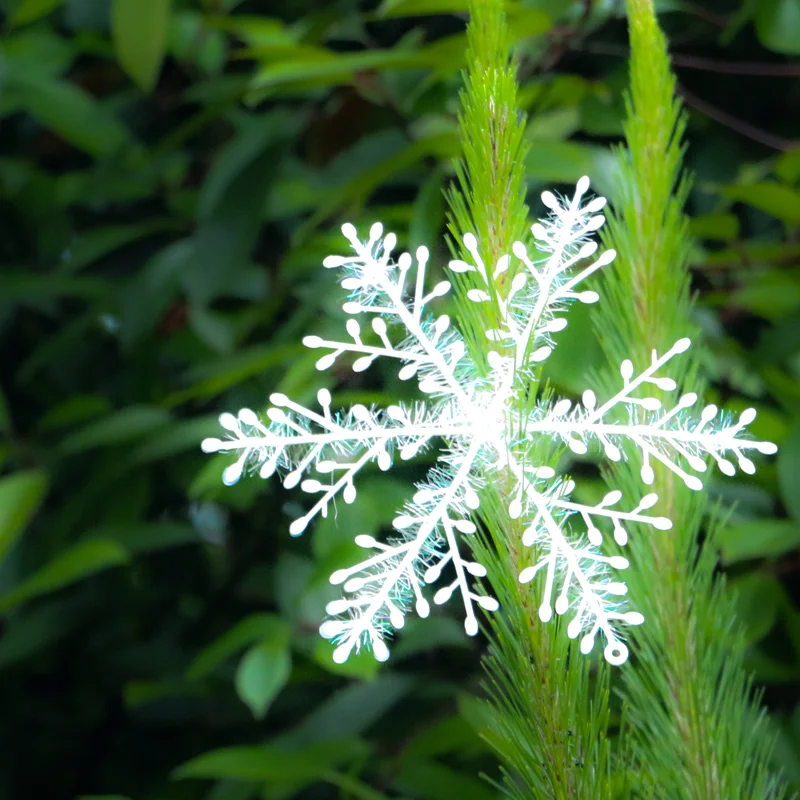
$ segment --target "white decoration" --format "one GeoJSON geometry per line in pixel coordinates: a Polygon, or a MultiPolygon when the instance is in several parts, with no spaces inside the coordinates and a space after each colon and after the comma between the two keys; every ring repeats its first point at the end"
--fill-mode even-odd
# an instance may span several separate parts
{"type": "Polygon", "coordinates": [[[341,227],[354,253],[325,258],[324,267],[343,270],[342,285],[351,295],[345,303],[347,342],[307,336],[303,344],[322,353],[316,368],[326,370],[343,357],[356,356],[351,368],[361,372],[379,358],[396,359],[401,380],[416,379],[426,399],[411,406],[394,405],[382,410],[356,405],[343,414],[331,413],[331,394],[323,388],[317,395],[319,410],[304,407],[282,394],[273,394],[265,423],[250,409],[219,417],[230,437],[203,441],[204,452],[234,451],[239,458],[224,471],[224,483],[234,484],[248,468],[265,478],[280,470],[285,488],[297,487],[313,497],[308,511],[289,526],[291,535],[300,535],[317,515],[326,516],[338,495],[346,504],[356,501],[356,475],[369,461],[388,471],[394,458],[408,460],[440,438],[447,444],[434,469],[393,523],[398,535],[384,543],[362,534],[355,541],[368,552],[361,562],[332,574],[331,583],[343,585],[344,597],[331,603],[320,633],[338,643],[333,656],[339,663],[366,644],[378,660],[388,659],[387,635],[401,626],[412,605],[422,618],[430,613],[425,585],[445,581],[432,597],[440,605],[458,593],[464,608],[466,633],[477,634],[476,604],[489,612],[498,609],[497,601],[472,588],[469,576],[484,577],[487,569],[462,555],[458,540],[477,531],[470,516],[478,506],[481,485],[502,478],[510,488],[509,518],[523,521],[522,545],[536,548],[538,561],[518,575],[523,584],[543,570],[545,583],[537,614],[546,623],[554,614],[569,615],[568,636],[581,637],[580,650],[591,652],[598,632],[605,638],[604,656],[611,664],[622,664],[629,654],[617,626],[642,624],[643,616],[620,605],[627,586],[610,575],[629,566],[625,557],[603,555],[601,521],[609,522],[617,545],[625,545],[631,523],[667,531],[671,521],[648,513],[658,499],[650,492],[633,504],[613,490],[594,506],[570,501],[574,483],[559,477],[548,464],[529,463],[530,441],[551,443],[550,462],[566,447],[579,456],[597,444],[613,462],[639,451],[643,483],[652,484],[656,461],[696,490],[710,458],[727,474],[734,473],[733,455],[744,472],[754,471],[746,452],[775,453],[775,445],[739,436],[756,413],[750,408],[734,422],[709,405],[696,417],[686,413],[697,401],[696,394],[683,395],[667,410],[646,389],[675,390],[676,382],[660,374],[664,365],[691,345],[683,338],[640,371],[628,359],[621,364],[622,389],[604,403],[588,388],[577,406],[566,400],[526,404],[520,401],[535,379],[532,367],[552,353],[552,335],[567,326],[560,314],[569,302],[596,303],[598,294],[578,287],[586,278],[615,259],[614,250],[599,254],[589,236],[603,225],[604,197],[582,202],[590,181],[581,177],[572,200],[563,201],[547,191],[541,197],[553,214],[530,228],[539,253],[533,255],[521,241],[491,269],[482,261],[475,236],[468,233],[462,239],[471,261],[453,260],[448,267],[455,273],[472,272],[485,288],[471,288],[466,295],[474,303],[494,303],[499,324],[485,333],[495,348],[488,353],[488,374],[481,374],[469,357],[465,343],[447,316],[430,314],[427,304],[451,290],[446,280],[425,291],[427,248],[393,257],[396,237],[376,222],[363,242],[352,224],[341,227]],[[565,523],[570,516],[583,522],[587,536],[576,536],[565,523]]]}

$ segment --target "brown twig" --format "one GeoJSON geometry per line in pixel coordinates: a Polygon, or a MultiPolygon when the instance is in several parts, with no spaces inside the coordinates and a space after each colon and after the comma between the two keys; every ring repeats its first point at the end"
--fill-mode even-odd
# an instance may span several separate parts
{"type": "Polygon", "coordinates": [[[795,254],[791,254],[786,256],[770,259],[759,259],[756,261],[744,260],[713,263],[708,264],[698,263],[692,265],[692,269],[702,273],[713,272],[722,272],[738,270],[779,269],[785,267],[795,267],[800,265],[800,258],[795,254]]]}
{"type": "Polygon", "coordinates": [[[692,55],[675,53],[670,56],[672,62],[675,66],[723,74],[771,77],[800,77],[800,64],[785,64],[742,61],[740,62],[706,58],[692,55]]]}
{"type": "Polygon", "coordinates": [[[567,51],[571,49],[576,49],[586,36],[586,28],[592,9],[592,0],[582,0],[582,8],[580,16],[571,26],[555,27],[548,34],[548,43],[544,52],[538,60],[530,62],[519,70],[519,79],[521,83],[533,75],[551,72],[567,51]]]}
{"type": "MultiPolygon", "coordinates": [[[[723,74],[741,75],[763,77],[800,77],[800,64],[791,64],[713,59],[681,53],[670,53],[670,59],[674,66],[679,67],[723,74]]],[[[588,52],[596,54],[622,58],[629,58],[629,52],[628,48],[602,43],[585,44],[584,49],[588,52]]]]}
{"type": "MultiPolygon", "coordinates": [[[[684,87],[680,85],[677,90],[687,105],[745,137],[780,151],[788,151],[800,147],[800,140],[791,140],[771,133],[736,117],[698,97],[684,87]]],[[[675,66],[728,74],[774,77],[791,77],[800,76],[800,65],[790,64],[784,65],[755,62],[732,62],[705,58],[682,54],[671,54],[670,58],[675,66]]],[[[587,52],[624,58],[628,58],[629,52],[627,48],[599,43],[591,43],[582,45],[587,52]]]]}
{"type": "Polygon", "coordinates": [[[696,16],[720,28],[725,28],[729,21],[729,17],[709,11],[701,6],[693,3],[684,3],[683,10],[696,16]]]}
{"type": "Polygon", "coordinates": [[[745,137],[771,148],[781,151],[789,151],[800,147],[800,140],[792,140],[773,134],[736,117],[698,97],[681,85],[676,90],[688,106],[745,137]]]}

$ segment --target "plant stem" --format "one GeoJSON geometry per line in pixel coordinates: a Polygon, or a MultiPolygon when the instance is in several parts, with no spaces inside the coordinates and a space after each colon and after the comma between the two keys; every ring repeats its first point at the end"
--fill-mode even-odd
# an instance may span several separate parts
{"type": "MultiPolygon", "coordinates": [[[[781,797],[783,791],[768,769],[771,739],[765,732],[763,715],[751,698],[750,681],[743,667],[744,639],[734,617],[733,601],[714,577],[716,557],[710,544],[700,544],[705,495],[688,491],[670,472],[662,471],[653,488],[660,497],[660,510],[674,522],[670,533],[633,536],[627,551],[636,567],[628,581],[632,603],[645,614],[646,624],[630,632],[636,662],[623,670],[630,749],[639,770],[639,790],[646,796],[684,800],[781,797]]],[[[615,270],[603,274],[604,303],[597,321],[602,344],[612,364],[629,357],[636,363],[647,362],[651,349],[661,350],[691,330],[688,267],[690,242],[683,207],[689,185],[681,173],[683,118],[664,38],[658,26],[651,0],[628,0],[631,47],[630,80],[625,151],[619,151],[620,179],[605,243],[619,251],[615,270]]],[[[638,465],[631,460],[612,471],[613,485],[625,492],[639,490],[638,465]]],[[[702,392],[694,361],[683,357],[683,369],[674,375],[684,391],[702,392]]]]}
{"type": "MultiPolygon", "coordinates": [[[[509,518],[508,507],[512,492],[510,474],[506,485],[501,479],[483,489],[480,508],[487,536],[474,538],[475,554],[488,569],[501,612],[490,617],[490,650],[485,659],[487,700],[481,708],[482,733],[504,763],[506,795],[521,800],[583,798],[595,800],[610,796],[610,755],[606,734],[607,721],[608,670],[603,663],[594,682],[590,678],[590,663],[573,646],[558,619],[545,624],[539,619],[537,597],[540,579],[523,586],[517,581],[521,570],[538,560],[534,549],[522,546],[523,523],[509,518]]],[[[524,125],[516,106],[517,87],[502,0],[473,0],[468,31],[468,68],[460,118],[464,158],[458,169],[459,187],[449,193],[450,210],[449,227],[458,251],[466,232],[476,234],[482,259],[490,271],[511,248],[512,242],[526,238],[527,220],[524,172],[524,125]]],[[[470,285],[468,275],[457,283],[461,326],[476,363],[484,363],[491,346],[483,332],[497,326],[498,308],[495,303],[474,304],[463,300],[470,285]]],[[[551,455],[550,440],[543,437],[540,455],[544,464],[551,455]]],[[[514,277],[504,273],[499,281],[514,277]]]]}

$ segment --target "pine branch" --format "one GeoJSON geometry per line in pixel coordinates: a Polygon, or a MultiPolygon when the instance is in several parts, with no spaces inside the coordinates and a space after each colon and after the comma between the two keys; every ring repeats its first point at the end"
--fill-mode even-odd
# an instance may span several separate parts
{"type": "MultiPolygon", "coordinates": [[[[608,669],[602,664],[596,678],[590,681],[589,664],[566,634],[567,624],[560,616],[544,625],[540,607],[549,570],[541,569],[531,583],[521,584],[517,578],[549,555],[539,543],[522,544],[531,520],[511,519],[508,508],[517,488],[507,476],[486,486],[482,492],[481,517],[488,535],[475,537],[472,542],[477,559],[486,566],[502,612],[492,616],[489,632],[490,651],[485,661],[487,674],[486,735],[507,770],[504,791],[512,798],[601,798],[610,796],[610,754],[606,734],[608,719],[608,669]]],[[[458,169],[458,186],[449,193],[450,231],[456,243],[453,249],[475,268],[465,269],[456,284],[460,322],[476,363],[486,362],[490,348],[502,348],[504,338],[528,336],[531,348],[521,348],[515,338],[516,354],[543,352],[547,332],[501,330],[508,311],[503,301],[518,272],[507,266],[513,243],[525,239],[527,215],[524,181],[524,125],[516,106],[516,82],[502,0],[473,0],[470,11],[468,66],[460,119],[464,157],[458,169]],[[494,347],[483,332],[498,331],[494,347]]],[[[555,464],[556,455],[541,436],[539,446],[528,455],[538,465],[555,464]]],[[[531,392],[519,402],[521,415],[535,403],[536,380],[530,380],[531,392]]],[[[537,326],[537,314],[530,314],[531,326],[537,326]]]]}
{"type": "MultiPolygon", "coordinates": [[[[772,743],[743,665],[744,642],[730,597],[724,593],[721,581],[714,581],[715,554],[710,546],[700,544],[706,496],[684,486],[683,475],[661,469],[652,485],[661,499],[658,509],[675,523],[670,533],[633,537],[627,550],[636,571],[628,580],[632,600],[643,613],[647,623],[631,633],[635,662],[624,669],[624,694],[628,704],[629,744],[639,771],[639,791],[647,796],[693,800],[700,798],[775,798],[785,796],[780,784],[769,772],[768,761],[772,743]]],[[[663,36],[658,27],[651,0],[628,0],[631,45],[630,90],[625,130],[628,149],[618,152],[621,170],[615,209],[603,241],[619,251],[615,270],[602,275],[604,304],[597,320],[602,344],[612,364],[631,352],[634,365],[646,364],[651,350],[661,350],[691,330],[688,268],[689,238],[683,208],[689,184],[681,172],[684,120],[663,36]]],[[[627,490],[637,484],[640,462],[635,456],[616,466],[611,474],[614,486],[627,490]]],[[[686,358],[673,376],[684,390],[696,394],[703,390],[694,361],[686,358]]]]}

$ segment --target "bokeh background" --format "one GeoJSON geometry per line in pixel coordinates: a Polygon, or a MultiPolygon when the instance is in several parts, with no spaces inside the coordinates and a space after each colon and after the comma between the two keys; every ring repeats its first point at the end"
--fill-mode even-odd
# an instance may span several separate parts
{"type": "MultiPolygon", "coordinates": [[[[368,654],[338,667],[316,630],[335,593],[326,580],[332,569],[351,560],[354,533],[380,534],[425,468],[425,462],[364,474],[358,499],[295,540],[287,530],[301,496],[255,478],[223,488],[224,457],[203,456],[198,447],[222,410],[261,409],[272,390],[306,400],[327,385],[339,405],[414,397],[389,372],[315,371],[316,354],[300,346],[304,333],[335,334],[343,325],[339,287],[320,261],[342,247],[338,225],[382,220],[408,248],[426,242],[444,263],[445,189],[459,153],[457,117],[467,0],[0,0],[0,778],[0,799],[229,800],[304,798],[490,800],[498,765],[480,738],[480,640],[470,640],[444,611],[401,632],[389,662],[379,668],[368,654]]],[[[781,444],[780,456],[759,466],[758,476],[710,481],[710,492],[731,515],[718,540],[721,562],[748,628],[750,664],[779,737],[775,762],[800,786],[800,251],[800,5],[794,0],[668,0],[658,4],[689,116],[686,163],[695,178],[687,209],[695,242],[691,265],[713,399],[733,411],[752,405],[760,411],[753,433],[781,444]]],[[[543,187],[564,188],[584,173],[613,200],[614,146],[622,136],[627,46],[624,3],[613,0],[524,0],[509,4],[531,147],[526,167],[533,213],[543,187]]],[[[566,396],[577,393],[600,356],[587,310],[578,307],[548,367],[549,378],[566,396]]],[[[590,492],[598,474],[587,463],[583,483],[590,492]]]]}

